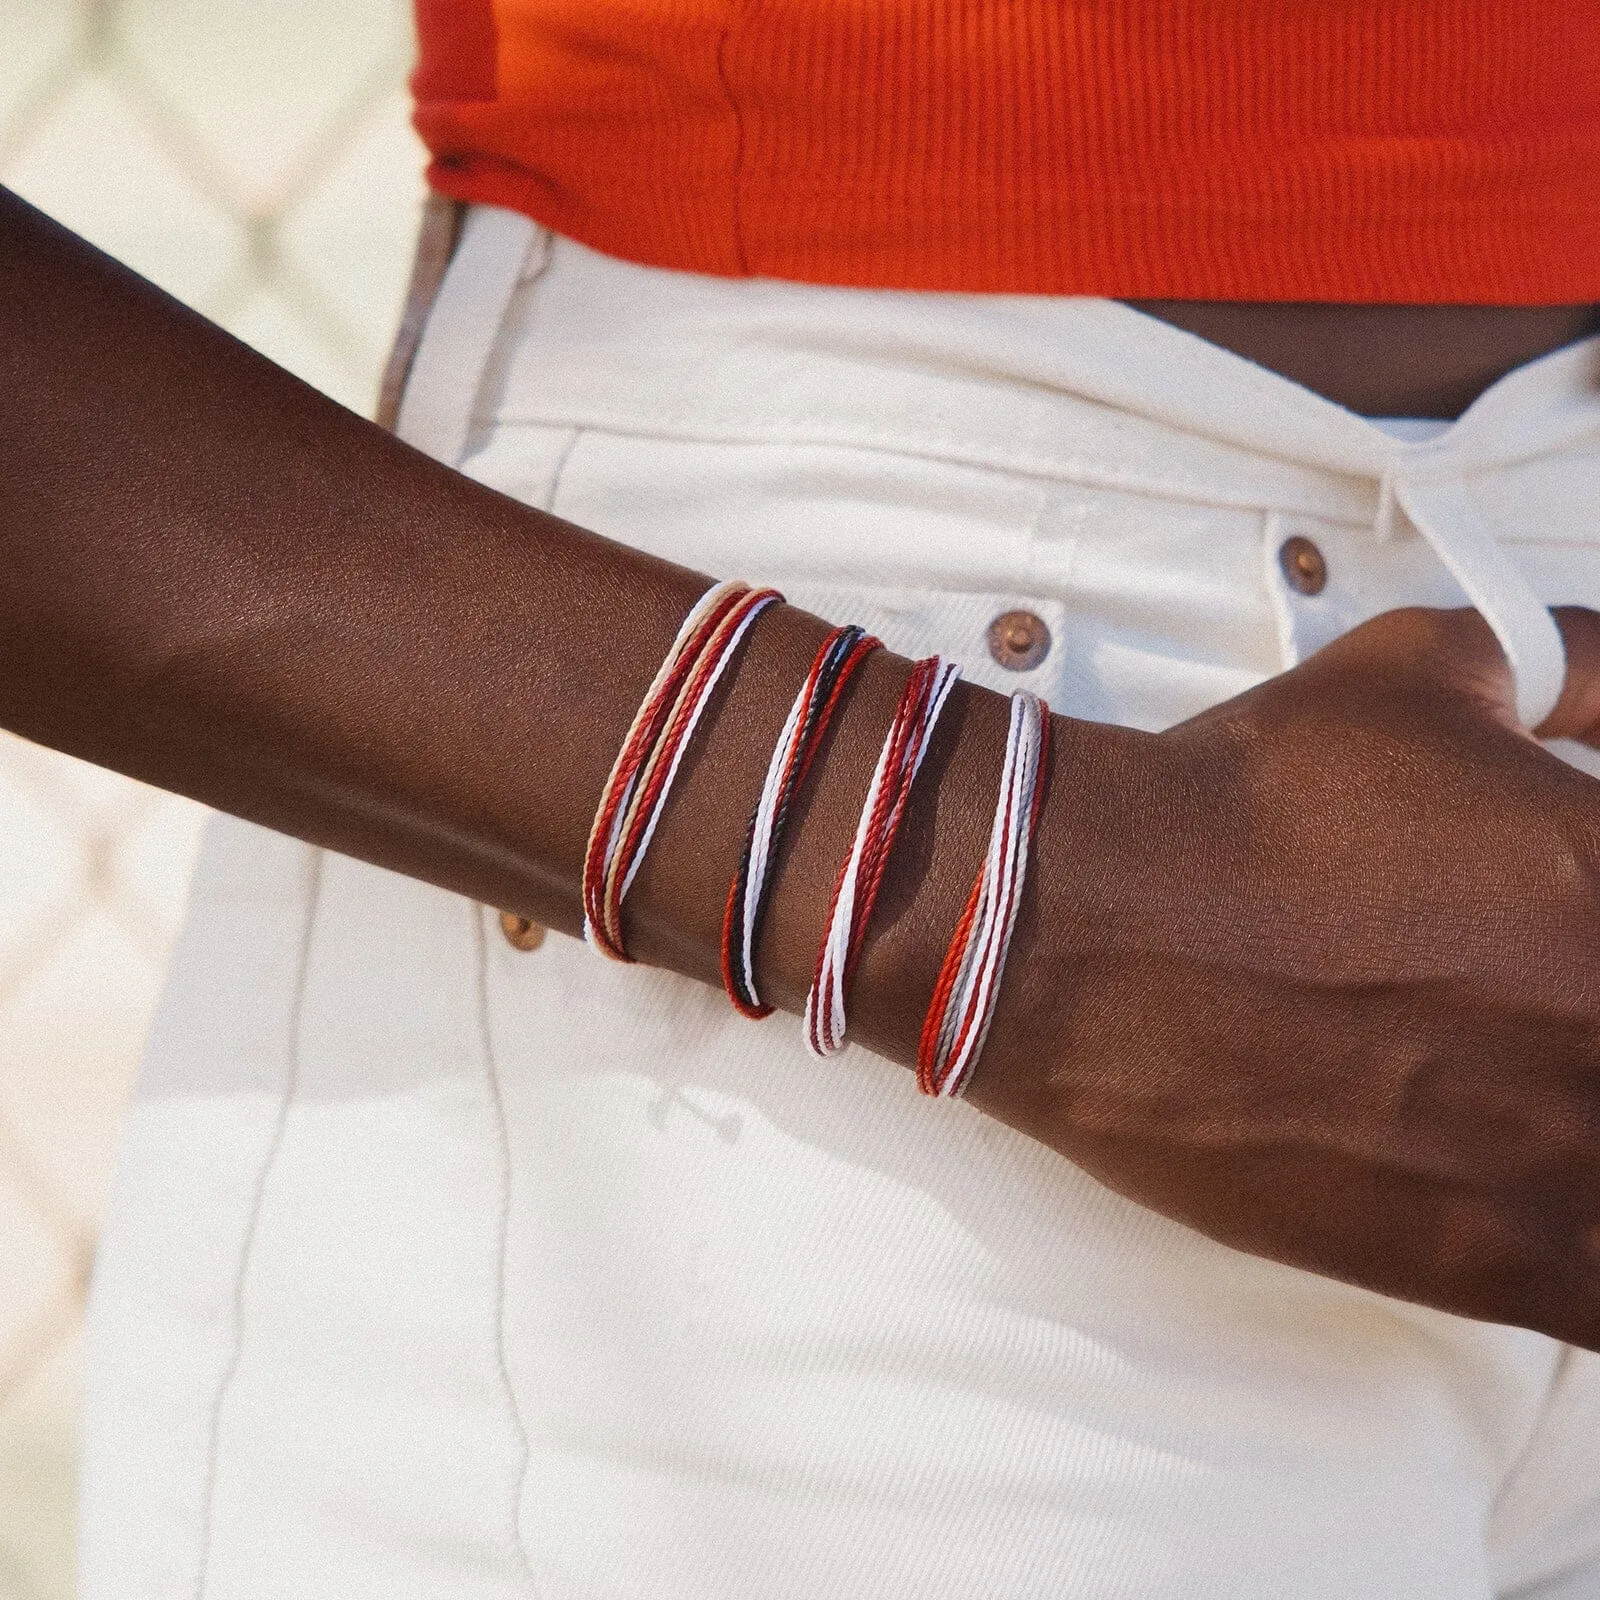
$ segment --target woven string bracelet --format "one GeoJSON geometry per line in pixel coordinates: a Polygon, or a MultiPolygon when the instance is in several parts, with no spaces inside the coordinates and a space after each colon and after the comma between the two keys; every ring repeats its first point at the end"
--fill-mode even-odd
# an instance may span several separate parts
{"type": "Polygon", "coordinates": [[[722,929],[721,972],[730,1001],[742,1015],[756,1020],[771,1014],[773,1008],[759,998],[755,969],[755,952],[775,877],[774,868],[792,806],[821,745],[849,680],[880,642],[856,625],[834,628],[823,641],[790,710],[775,745],[760,795],[750,819],[737,870],[729,888],[722,929]]]}
{"type": "Polygon", "coordinates": [[[926,1094],[953,1098],[962,1094],[988,1032],[1015,923],[1046,784],[1050,732],[1049,707],[1031,692],[1019,691],[1012,696],[1008,741],[988,850],[943,963],[919,1042],[918,1087],[926,1094]]]}
{"type": "Polygon", "coordinates": [[[916,662],[906,684],[872,777],[856,832],[835,888],[814,979],[806,1001],[805,1032],[808,1047],[818,1056],[831,1055],[844,1045],[847,1028],[846,1002],[872,910],[914,780],[943,709],[959,675],[959,667],[939,656],[916,662]]]}
{"type": "Polygon", "coordinates": [[[583,877],[584,930],[587,941],[602,954],[619,961],[629,961],[622,930],[622,904],[653,837],[684,754],[720,678],[757,615],[782,597],[772,589],[753,590],[741,583],[723,583],[705,593],[684,620],[625,737],[603,789],[587,845],[583,877]]]}

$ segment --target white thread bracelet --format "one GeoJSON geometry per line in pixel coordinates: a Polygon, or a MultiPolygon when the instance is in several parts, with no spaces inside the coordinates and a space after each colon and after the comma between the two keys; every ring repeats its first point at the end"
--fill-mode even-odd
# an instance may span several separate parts
{"type": "Polygon", "coordinates": [[[915,664],[877,761],[851,847],[837,885],[805,1013],[805,1034],[808,1047],[818,1056],[828,1056],[842,1048],[847,1034],[846,997],[865,935],[866,927],[913,782],[960,671],[959,666],[941,656],[924,659],[915,664]]]}
{"type": "Polygon", "coordinates": [[[773,1008],[760,999],[755,969],[757,943],[772,884],[774,866],[794,800],[821,745],[843,693],[851,678],[880,642],[855,624],[832,629],[823,641],[791,707],[774,748],[730,889],[725,911],[721,949],[721,968],[726,991],[735,1009],[755,1020],[770,1014],[773,1008]]]}
{"type": "Polygon", "coordinates": [[[741,583],[722,583],[703,594],[685,618],[630,727],[603,788],[586,851],[583,886],[585,938],[595,949],[616,960],[630,960],[623,943],[621,908],[659,823],[684,753],[722,675],[756,616],[782,597],[772,590],[753,591],[741,583]]]}
{"type": "Polygon", "coordinates": [[[1019,690],[1012,696],[1007,745],[988,850],[947,954],[924,1025],[918,1056],[918,1087],[930,1095],[953,1097],[961,1095],[989,1031],[1021,899],[1047,773],[1050,725],[1048,705],[1028,691],[1019,690]]]}

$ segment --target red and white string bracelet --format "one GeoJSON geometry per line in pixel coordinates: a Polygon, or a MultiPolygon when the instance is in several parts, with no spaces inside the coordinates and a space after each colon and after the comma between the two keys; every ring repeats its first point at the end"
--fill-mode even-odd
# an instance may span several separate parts
{"type": "Polygon", "coordinates": [[[588,842],[583,875],[584,933],[591,946],[615,960],[628,961],[621,920],[622,904],[647,851],[687,746],[720,678],[757,615],[782,597],[772,589],[753,590],[741,583],[723,583],[709,590],[689,612],[640,706],[604,786],[588,842]]]}
{"type": "Polygon", "coordinates": [[[844,1046],[847,1027],[845,1004],[872,910],[913,783],[943,709],[959,675],[959,667],[940,656],[916,662],[906,684],[872,776],[856,833],[836,885],[814,979],[806,1001],[805,1031],[808,1047],[818,1056],[828,1056],[844,1046]]]}
{"type": "Polygon", "coordinates": [[[961,1095],[988,1032],[1017,915],[1046,783],[1050,729],[1049,707],[1031,692],[1019,691],[1012,695],[1008,741],[988,851],[948,950],[924,1024],[919,1044],[918,1087],[926,1094],[947,1097],[961,1095]]]}
{"type": "Polygon", "coordinates": [[[735,1009],[754,1020],[770,1015],[773,1008],[759,998],[755,970],[755,951],[774,880],[774,868],[794,799],[802,786],[850,678],[880,642],[855,625],[834,628],[824,640],[795,699],[775,745],[760,795],[750,818],[739,864],[730,886],[722,929],[721,968],[726,990],[735,1009]]]}
{"type": "MultiPolygon", "coordinates": [[[[627,962],[621,909],[653,837],[685,753],[731,658],[760,612],[782,598],[776,591],[727,582],[710,589],[691,609],[638,709],[604,786],[588,842],[583,877],[584,937],[604,955],[627,962]]],[[[945,956],[919,1041],[918,1082],[924,1093],[951,1098],[962,1094],[989,1030],[1015,925],[1046,783],[1050,727],[1048,706],[1028,691],[1013,694],[1007,744],[989,847],[945,956]]],[[[869,783],[854,837],[836,884],[805,1014],[806,1040],[813,1053],[826,1057],[844,1046],[847,1030],[846,1005],[872,913],[912,788],[960,670],[941,656],[914,663],[869,783]]],[[[785,826],[849,681],[879,642],[854,625],[833,629],[819,648],[777,739],[724,909],[721,956],[723,979],[735,1008],[751,1018],[771,1014],[756,989],[755,956],[785,826]]]]}

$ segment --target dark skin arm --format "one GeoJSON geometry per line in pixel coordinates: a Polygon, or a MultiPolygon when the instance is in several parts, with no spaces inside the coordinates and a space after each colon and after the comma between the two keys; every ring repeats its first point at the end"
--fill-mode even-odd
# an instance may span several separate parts
{"type": "MultiPolygon", "coordinates": [[[[970,1098],[1135,1197],[1230,1244],[1438,1307],[1523,1324],[1600,1349],[1600,980],[1600,786],[1561,764],[1516,729],[1499,649],[1472,614],[1410,611],[1378,619],[1294,671],[1160,737],[1057,718],[1055,773],[1003,1002],[970,1098]]],[[[0,199],[0,725],[268,825],[576,932],[582,847],[611,756],[678,622],[707,581],[520,506],[437,465],[314,393],[10,197],[0,199]]],[[[768,749],[825,624],[784,607],[764,616],[689,767],[629,904],[630,939],[643,958],[713,982],[722,901],[768,749]]],[[[855,1038],[908,1063],[941,956],[986,840],[1004,727],[1004,700],[968,686],[940,730],[882,901],[851,1011],[855,1038]]],[[[906,663],[880,654],[852,693],[787,858],[762,956],[766,991],[791,1010],[803,1000],[834,875],[906,663]]],[[[1569,610],[1570,686],[1546,731],[1600,741],[1600,615],[1569,610]]]]}

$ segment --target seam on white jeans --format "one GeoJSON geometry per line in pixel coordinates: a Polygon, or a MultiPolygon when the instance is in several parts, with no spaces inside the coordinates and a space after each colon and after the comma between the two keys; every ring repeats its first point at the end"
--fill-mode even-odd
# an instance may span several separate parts
{"type": "Polygon", "coordinates": [[[563,478],[574,449],[586,430],[581,427],[573,427],[554,463],[544,494],[541,498],[540,509],[555,516],[555,506],[563,478]]]}
{"type": "Polygon", "coordinates": [[[511,1207],[511,1144],[503,1099],[491,1017],[489,989],[489,943],[485,920],[490,911],[480,905],[475,911],[478,1020],[485,1075],[500,1151],[500,1186],[496,1264],[494,1341],[495,1359],[519,1453],[511,1510],[512,1534],[516,1552],[531,1592],[538,1590],[523,1532],[522,1517],[532,1450],[507,1356],[507,1264],[511,1207]]]}
{"type": "Polygon", "coordinates": [[[1024,557],[1027,584],[1032,591],[1052,588],[1063,593],[1070,589],[1083,544],[1086,507],[1081,500],[1073,502],[1070,533],[1046,530],[1046,519],[1056,519],[1064,497],[1054,484],[1040,486],[1038,503],[1029,521],[1025,536],[1024,557]],[[1065,557],[1060,556],[1064,545],[1065,557]]]}
{"type": "Polygon", "coordinates": [[[1563,1344],[1558,1347],[1544,1391],[1537,1405],[1530,1408],[1531,1413],[1521,1439],[1515,1448],[1507,1452],[1490,1502],[1488,1519],[1491,1523],[1536,1443],[1542,1425],[1559,1390],[1565,1374],[1575,1359],[1574,1347],[1563,1344]]]}
{"type": "MultiPolygon", "coordinates": [[[[1320,517],[1338,525],[1370,531],[1374,513],[1307,497],[1295,497],[1269,491],[1245,495],[1229,494],[1210,482],[1181,482],[1052,461],[1043,458],[986,452],[955,437],[914,440],[887,438],[870,429],[852,430],[835,427],[807,434],[800,429],[815,426],[815,419],[765,419],[773,428],[772,434],[673,427],[670,422],[596,421],[589,417],[476,417],[474,426],[493,432],[520,426],[598,434],[604,437],[753,448],[828,448],[942,463],[1003,475],[1124,493],[1182,504],[1254,512],[1276,509],[1320,517]]],[[[1378,487],[1373,479],[1370,498],[1375,507],[1378,487]]]]}
{"type": "Polygon", "coordinates": [[[1278,553],[1284,537],[1282,514],[1271,509],[1263,515],[1261,541],[1262,580],[1272,614],[1277,635],[1281,670],[1288,671],[1300,663],[1300,647],[1292,607],[1282,579],[1278,553]]]}
{"type": "Polygon", "coordinates": [[[289,1009],[287,1062],[278,1109],[251,1200],[241,1240],[231,1300],[233,1344],[217,1390],[207,1435],[203,1473],[202,1522],[194,1591],[197,1600],[202,1600],[208,1588],[222,1417],[242,1359],[245,1291],[267,1187],[285,1138],[288,1111],[297,1091],[301,1062],[301,1036],[312,941],[320,900],[323,854],[319,848],[312,856],[305,915],[289,1009]]]}

